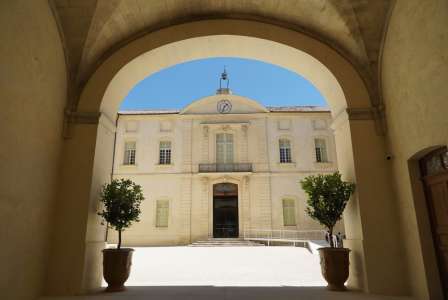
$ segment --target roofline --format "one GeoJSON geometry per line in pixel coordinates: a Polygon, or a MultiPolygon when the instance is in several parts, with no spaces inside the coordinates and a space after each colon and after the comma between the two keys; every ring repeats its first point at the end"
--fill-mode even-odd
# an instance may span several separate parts
{"type": "MultiPolygon", "coordinates": [[[[324,107],[314,106],[295,106],[295,108],[310,108],[311,110],[303,110],[289,109],[285,107],[284,108],[280,107],[274,107],[270,106],[266,107],[268,111],[264,113],[324,113],[329,113],[332,111],[324,107]],[[312,110],[313,108],[317,110],[312,110]]],[[[118,115],[173,115],[181,114],[181,110],[150,110],[146,111],[142,110],[125,110],[123,111],[118,111],[118,115]]],[[[243,114],[245,113],[240,113],[243,114]]]]}

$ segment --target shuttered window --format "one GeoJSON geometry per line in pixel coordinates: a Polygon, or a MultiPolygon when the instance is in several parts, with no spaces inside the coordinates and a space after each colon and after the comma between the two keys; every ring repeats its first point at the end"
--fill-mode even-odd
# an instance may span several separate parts
{"type": "Polygon", "coordinates": [[[291,158],[291,145],[289,140],[287,139],[280,139],[279,142],[280,159],[280,163],[291,163],[292,159],[291,158]]]}
{"type": "Polygon", "coordinates": [[[157,200],[156,207],[156,227],[168,227],[169,209],[169,200],[157,200]]]}
{"type": "Polygon", "coordinates": [[[328,162],[327,152],[326,147],[326,143],[324,139],[315,139],[315,148],[316,162],[328,162]]]}
{"type": "Polygon", "coordinates": [[[296,219],[295,214],[296,216],[295,207],[295,200],[293,199],[284,199],[282,200],[283,208],[283,214],[284,226],[287,226],[296,225],[296,219]]]}
{"type": "Polygon", "coordinates": [[[136,143],[134,142],[127,142],[125,143],[124,158],[124,165],[135,165],[136,153],[136,143]]]}
{"type": "Polygon", "coordinates": [[[233,135],[231,134],[225,133],[221,133],[216,135],[216,162],[219,163],[233,163],[233,135]]]}
{"type": "Polygon", "coordinates": [[[171,142],[169,141],[162,141],[161,143],[160,141],[159,154],[159,164],[171,164],[171,142]]]}

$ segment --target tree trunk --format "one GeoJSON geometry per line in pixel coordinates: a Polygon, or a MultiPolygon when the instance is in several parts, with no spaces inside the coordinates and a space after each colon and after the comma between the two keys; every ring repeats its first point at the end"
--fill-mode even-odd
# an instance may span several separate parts
{"type": "Polygon", "coordinates": [[[121,230],[118,230],[118,244],[117,249],[120,249],[121,247],[121,230]]]}
{"type": "Polygon", "coordinates": [[[333,248],[335,247],[334,243],[333,234],[333,227],[330,227],[329,230],[329,239],[330,247],[333,248]]]}

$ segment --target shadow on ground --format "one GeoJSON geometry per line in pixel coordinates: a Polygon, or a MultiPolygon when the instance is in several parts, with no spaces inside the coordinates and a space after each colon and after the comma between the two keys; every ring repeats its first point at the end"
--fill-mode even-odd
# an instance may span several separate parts
{"type": "Polygon", "coordinates": [[[360,293],[355,291],[339,292],[328,291],[325,287],[225,287],[203,286],[149,286],[141,287],[136,286],[132,287],[128,287],[126,291],[117,293],[106,293],[102,290],[89,295],[73,297],[47,298],[42,298],[49,300],[77,300],[114,299],[145,300],[149,299],[154,300],[188,300],[192,299],[199,300],[231,300],[266,300],[264,299],[281,300],[299,299],[308,300],[324,300],[328,299],[335,300],[364,300],[399,300],[411,299],[403,297],[390,297],[360,293]]]}

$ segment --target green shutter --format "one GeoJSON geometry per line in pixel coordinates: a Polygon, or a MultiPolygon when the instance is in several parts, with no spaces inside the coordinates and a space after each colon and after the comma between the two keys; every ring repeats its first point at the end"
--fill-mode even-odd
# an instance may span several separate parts
{"type": "Polygon", "coordinates": [[[293,199],[284,199],[282,200],[283,208],[283,212],[284,226],[289,226],[296,225],[295,214],[295,200],[293,199]]]}
{"type": "Polygon", "coordinates": [[[168,227],[169,207],[169,201],[167,200],[157,200],[156,209],[156,227],[168,227]]]}

